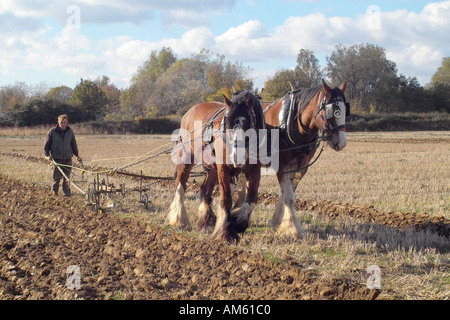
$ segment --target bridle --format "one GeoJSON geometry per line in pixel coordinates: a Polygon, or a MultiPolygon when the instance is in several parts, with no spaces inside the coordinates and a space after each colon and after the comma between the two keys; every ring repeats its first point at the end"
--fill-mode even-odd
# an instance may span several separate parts
{"type": "MultiPolygon", "coordinates": [[[[234,134],[233,142],[232,146],[233,150],[237,150],[242,147],[242,141],[239,140],[237,132],[243,133],[245,138],[245,133],[242,132],[247,131],[243,127],[242,118],[245,118],[248,122],[249,127],[247,129],[251,129],[258,130],[258,124],[257,117],[255,111],[255,107],[257,107],[255,104],[257,100],[256,97],[251,97],[252,101],[252,106],[249,111],[246,106],[239,106],[244,108],[244,114],[235,117],[230,125],[232,125],[232,131],[234,134]]],[[[240,101],[236,101],[237,95],[239,94],[233,94],[231,99],[232,103],[241,104],[245,102],[240,101]]],[[[244,141],[244,146],[247,156],[249,152],[249,145],[244,141]]],[[[239,99],[246,99],[249,97],[245,93],[244,96],[239,99]]],[[[225,132],[225,125],[226,119],[224,119],[222,124],[224,125],[223,129],[225,132]]],[[[224,118],[229,116],[227,111],[224,116],[224,118]]],[[[235,157],[237,154],[235,152],[235,157]]]]}
{"type": "MultiPolygon", "coordinates": [[[[346,110],[349,110],[350,106],[341,96],[330,99],[327,104],[326,96],[321,101],[319,98],[319,103],[315,115],[316,120],[319,115],[323,125],[323,130],[322,139],[326,141],[327,140],[331,139],[332,134],[337,131],[346,131],[346,127],[345,123],[340,125],[333,126],[330,122],[333,118],[336,120],[342,118],[342,111],[339,102],[344,103],[346,110]]],[[[347,111],[346,114],[347,117],[347,111]]]]}
{"type": "MultiPolygon", "coordinates": [[[[256,126],[256,118],[255,114],[253,110],[254,105],[251,110],[252,111],[246,110],[245,111],[245,115],[246,116],[242,115],[249,123],[249,129],[252,128],[257,129],[256,126]]],[[[241,121],[240,121],[239,117],[236,116],[233,121],[231,131],[232,129],[234,133],[235,132],[239,130],[243,130],[241,121]]],[[[229,116],[229,109],[226,109],[224,115],[223,115],[220,128],[221,128],[223,133],[225,133],[226,129],[226,125],[227,119],[229,116]]],[[[233,96],[231,102],[235,103],[234,98],[233,96]]]]}

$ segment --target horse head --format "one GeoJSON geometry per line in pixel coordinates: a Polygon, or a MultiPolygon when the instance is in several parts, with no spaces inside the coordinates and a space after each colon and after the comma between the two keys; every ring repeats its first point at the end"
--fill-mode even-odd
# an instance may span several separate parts
{"type": "Polygon", "coordinates": [[[346,82],[342,83],[339,88],[330,88],[323,79],[322,84],[321,92],[317,109],[315,116],[320,130],[323,132],[323,137],[331,148],[337,151],[340,151],[344,149],[347,143],[346,138],[346,117],[348,117],[350,113],[350,104],[346,102],[344,93],[346,88],[346,82]]]}
{"type": "MultiPolygon", "coordinates": [[[[264,127],[264,119],[260,102],[254,94],[246,90],[234,93],[230,101],[224,94],[224,101],[228,108],[224,128],[226,132],[227,147],[231,148],[229,160],[232,165],[237,168],[242,168],[247,163],[248,157],[248,145],[247,141],[249,136],[250,129],[258,130],[264,127]]],[[[256,134],[256,130],[252,132],[256,134]]]]}

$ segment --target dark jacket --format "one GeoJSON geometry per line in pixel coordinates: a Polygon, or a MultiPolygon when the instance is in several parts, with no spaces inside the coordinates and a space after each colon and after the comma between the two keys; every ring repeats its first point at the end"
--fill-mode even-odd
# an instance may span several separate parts
{"type": "Polygon", "coordinates": [[[47,135],[46,140],[44,146],[44,150],[45,156],[51,155],[53,159],[62,160],[66,160],[70,159],[74,155],[78,158],[78,149],[76,141],[75,136],[71,128],[69,126],[64,132],[58,125],[54,128],[50,129],[47,135]]]}

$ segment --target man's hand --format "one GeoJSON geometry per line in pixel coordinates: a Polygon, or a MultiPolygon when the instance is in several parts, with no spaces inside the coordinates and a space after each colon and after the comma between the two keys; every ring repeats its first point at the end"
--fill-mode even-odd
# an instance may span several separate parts
{"type": "Polygon", "coordinates": [[[83,165],[82,158],[80,157],[78,157],[76,158],[79,164],[82,165],[83,165]]]}
{"type": "Polygon", "coordinates": [[[51,155],[45,156],[45,158],[50,162],[52,162],[53,159],[51,155]]]}

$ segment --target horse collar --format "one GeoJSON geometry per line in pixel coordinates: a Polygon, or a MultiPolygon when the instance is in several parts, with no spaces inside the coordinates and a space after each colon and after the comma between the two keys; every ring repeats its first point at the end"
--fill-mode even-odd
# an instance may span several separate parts
{"type": "Polygon", "coordinates": [[[290,148],[300,154],[308,154],[317,147],[310,147],[311,143],[306,143],[298,140],[295,136],[291,131],[293,128],[293,122],[297,117],[299,123],[305,134],[309,135],[313,140],[313,142],[318,140],[318,135],[311,133],[309,129],[305,127],[301,120],[301,110],[299,110],[297,115],[297,106],[298,100],[295,94],[299,90],[293,91],[286,94],[282,102],[282,105],[279,114],[279,124],[278,128],[280,131],[280,137],[287,143],[290,148]]]}
{"type": "Polygon", "coordinates": [[[219,131],[222,131],[222,133],[225,133],[226,129],[225,127],[226,127],[225,125],[226,119],[228,115],[229,110],[227,107],[226,109],[223,116],[221,121],[221,125],[219,129],[219,131]]]}

